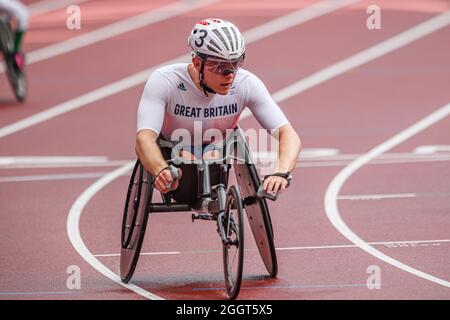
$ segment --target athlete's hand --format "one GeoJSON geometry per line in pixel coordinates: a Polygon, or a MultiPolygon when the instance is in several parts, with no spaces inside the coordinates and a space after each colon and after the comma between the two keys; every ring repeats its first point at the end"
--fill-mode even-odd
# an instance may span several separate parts
{"type": "MultiPolygon", "coordinates": [[[[162,170],[157,176],[155,183],[155,188],[161,192],[164,193],[177,189],[179,185],[179,180],[174,181],[169,168],[165,168],[167,169],[162,170]]],[[[181,169],[178,168],[178,172],[181,178],[182,174],[181,169]]]]}
{"type": "Polygon", "coordinates": [[[288,182],[285,178],[277,176],[269,176],[264,180],[263,185],[265,192],[275,196],[278,192],[281,193],[287,188],[288,182]]]}

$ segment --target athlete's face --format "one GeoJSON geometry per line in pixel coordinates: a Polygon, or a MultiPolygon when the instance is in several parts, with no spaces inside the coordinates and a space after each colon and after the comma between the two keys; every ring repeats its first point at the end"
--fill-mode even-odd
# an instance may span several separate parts
{"type": "Polygon", "coordinates": [[[229,94],[228,93],[233,82],[235,77],[235,73],[229,73],[226,75],[223,73],[217,73],[212,71],[205,67],[204,74],[204,78],[207,85],[217,93],[223,95],[229,94]]]}
{"type": "MultiPolygon", "coordinates": [[[[238,68],[234,65],[230,63],[218,63],[215,61],[207,60],[205,64],[204,71],[204,80],[206,85],[219,94],[223,95],[227,95],[235,78],[235,74],[238,68]]],[[[200,71],[201,61],[198,57],[194,57],[193,61],[197,71],[200,71]]]]}

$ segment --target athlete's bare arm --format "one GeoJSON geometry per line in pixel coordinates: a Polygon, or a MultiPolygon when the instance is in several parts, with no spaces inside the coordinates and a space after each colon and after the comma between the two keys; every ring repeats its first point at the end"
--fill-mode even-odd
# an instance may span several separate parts
{"type": "MultiPolygon", "coordinates": [[[[165,170],[161,172],[161,170],[167,167],[168,165],[164,158],[156,141],[157,139],[157,134],[151,130],[143,129],[137,133],[135,150],[137,155],[145,169],[153,176],[159,176],[155,182],[155,188],[164,193],[170,190],[166,187],[172,182],[172,177],[169,170],[165,170]]],[[[178,186],[178,181],[176,181],[172,187],[175,190],[178,186]]]]}
{"type": "MultiPolygon", "coordinates": [[[[286,124],[278,129],[279,149],[279,156],[276,167],[275,172],[280,172],[285,173],[289,171],[290,172],[295,168],[299,155],[301,147],[301,140],[296,132],[290,124],[286,124]]],[[[287,182],[285,178],[273,176],[268,178],[264,181],[264,188],[266,192],[271,193],[276,193],[279,189],[281,193],[287,186],[287,182]]]]}

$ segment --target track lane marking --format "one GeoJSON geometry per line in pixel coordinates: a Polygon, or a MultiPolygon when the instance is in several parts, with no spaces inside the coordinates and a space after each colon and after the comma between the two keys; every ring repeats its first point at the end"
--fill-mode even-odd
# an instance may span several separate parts
{"type": "MultiPolygon", "coordinates": [[[[376,249],[362,239],[347,226],[341,216],[337,205],[339,193],[345,182],[358,170],[373,159],[393,148],[445,118],[450,114],[450,102],[414,124],[371,150],[358,158],[352,162],[336,175],[328,187],[326,193],[324,201],[325,210],[328,218],[334,227],[349,240],[363,250],[377,258],[398,268],[414,275],[446,287],[450,287],[450,282],[436,277],[414,268],[399,261],[387,255],[376,249]]],[[[446,23],[450,24],[450,18],[446,23]]]]}
{"type": "MultiPolygon", "coordinates": [[[[244,290],[267,289],[311,289],[320,288],[324,289],[331,288],[349,288],[356,287],[354,288],[363,287],[367,288],[368,284],[364,283],[365,284],[312,284],[286,285],[252,286],[248,286],[242,285],[240,290],[244,290]]],[[[224,291],[227,289],[224,287],[217,287],[213,288],[209,287],[199,287],[190,289],[193,291],[224,291]]],[[[377,285],[381,287],[382,286],[381,282],[376,284],[370,284],[373,285],[377,285]]],[[[242,280],[246,280],[245,278],[242,280]]]]}
{"type": "Polygon", "coordinates": [[[89,263],[95,269],[119,285],[124,287],[142,296],[152,300],[161,300],[162,298],[131,283],[126,284],[122,282],[120,277],[101,263],[92,254],[83,242],[80,232],[79,221],[80,223],[81,213],[86,205],[93,196],[105,186],[118,177],[124,174],[133,168],[135,162],[131,162],[126,165],[119,168],[98,180],[83,192],[77,199],[72,206],[69,212],[66,224],[66,228],[69,239],[72,245],[81,257],[89,263]]]}
{"type": "MultiPolygon", "coordinates": [[[[3,157],[0,156],[0,169],[23,169],[28,168],[32,169],[39,168],[95,167],[111,167],[123,165],[134,159],[116,160],[111,160],[106,157],[40,157],[13,157],[15,156],[3,157]]],[[[308,151],[313,149],[304,148],[298,160],[297,167],[302,167],[306,168],[315,167],[342,166],[346,165],[362,154],[341,154],[333,156],[327,156],[308,151]]],[[[381,164],[417,163],[450,161],[450,154],[433,154],[421,155],[406,153],[392,153],[390,154],[384,154],[369,163],[368,165],[381,164]]],[[[266,165],[268,160],[272,160],[271,155],[257,153],[253,153],[252,156],[255,161],[256,165],[266,165]]]]}
{"type": "Polygon", "coordinates": [[[47,292],[43,291],[44,292],[0,292],[1,297],[2,296],[15,295],[15,296],[20,295],[55,295],[74,294],[80,294],[83,292],[77,291],[51,291],[47,292]]]}
{"type": "MultiPolygon", "coordinates": [[[[392,37],[358,53],[338,62],[294,83],[287,87],[278,91],[272,95],[273,99],[279,103],[338,76],[387,54],[403,47],[417,40],[449,25],[450,23],[450,10],[449,10],[392,37]]],[[[251,115],[251,112],[247,107],[242,114],[240,119],[244,119],[251,115]]]]}
{"type": "Polygon", "coordinates": [[[408,198],[412,198],[417,197],[417,193],[400,193],[396,194],[375,194],[347,195],[343,195],[338,197],[338,200],[376,200],[389,199],[408,198]]]}
{"type": "Polygon", "coordinates": [[[396,199],[406,198],[427,197],[446,197],[450,196],[450,193],[434,192],[436,193],[408,193],[386,194],[372,194],[350,195],[346,195],[338,196],[338,200],[373,200],[396,199]]]}
{"type": "MultiPolygon", "coordinates": [[[[444,243],[449,243],[450,239],[443,239],[441,240],[419,240],[397,241],[391,241],[371,242],[368,244],[375,245],[382,245],[386,246],[390,248],[411,246],[410,247],[429,245],[432,245],[444,243]]],[[[321,246],[307,246],[285,247],[279,247],[275,249],[278,251],[289,251],[304,250],[327,249],[357,248],[359,247],[356,245],[325,245],[321,246]]],[[[156,252],[151,252],[141,253],[142,256],[151,255],[175,255],[196,254],[215,253],[219,253],[223,251],[219,250],[195,250],[193,251],[178,251],[156,252]]],[[[121,255],[118,253],[114,253],[110,254],[95,254],[94,257],[118,257],[121,255]]],[[[245,252],[256,251],[258,249],[245,249],[245,252]]]]}
{"type": "Polygon", "coordinates": [[[11,182],[29,182],[44,181],[67,180],[91,179],[101,177],[105,175],[110,172],[91,172],[87,173],[79,173],[57,174],[41,175],[19,176],[10,176],[0,177],[0,183],[11,182]]]}
{"type": "Polygon", "coordinates": [[[92,163],[103,163],[109,160],[107,157],[99,156],[85,156],[87,157],[79,156],[5,156],[0,156],[0,167],[8,166],[21,165],[47,165],[68,164],[77,163],[75,164],[92,163]]]}
{"type": "Polygon", "coordinates": [[[26,5],[28,9],[31,16],[35,16],[67,7],[71,5],[77,5],[87,1],[89,0],[44,0],[38,2],[32,3],[28,5],[26,5]]]}

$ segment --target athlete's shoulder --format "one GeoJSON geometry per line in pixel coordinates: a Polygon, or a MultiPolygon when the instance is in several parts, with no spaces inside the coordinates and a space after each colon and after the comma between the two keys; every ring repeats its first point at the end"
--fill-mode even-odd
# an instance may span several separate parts
{"type": "Polygon", "coordinates": [[[180,79],[184,79],[186,77],[185,73],[187,73],[187,64],[178,63],[180,64],[172,64],[164,66],[154,69],[152,73],[149,76],[146,87],[146,90],[155,90],[163,92],[170,95],[170,90],[175,90],[176,86],[180,83],[180,79]]]}
{"type": "Polygon", "coordinates": [[[246,69],[242,68],[240,68],[237,73],[236,76],[236,80],[244,80],[248,78],[249,76],[253,75],[253,73],[246,69]]]}
{"type": "Polygon", "coordinates": [[[264,85],[260,78],[252,72],[248,70],[244,69],[241,68],[236,75],[235,84],[236,89],[244,95],[253,94],[257,92],[252,92],[256,89],[254,88],[259,88],[264,85]]]}
{"type": "Polygon", "coordinates": [[[158,73],[169,78],[175,76],[182,76],[187,72],[187,68],[188,64],[186,63],[179,63],[175,64],[172,64],[163,66],[158,68],[154,70],[154,73],[158,73]]]}
{"type": "Polygon", "coordinates": [[[257,82],[261,81],[257,75],[256,75],[252,72],[246,69],[244,69],[240,68],[236,76],[236,81],[241,82],[247,83],[249,82],[253,82],[257,81],[257,82]]]}

